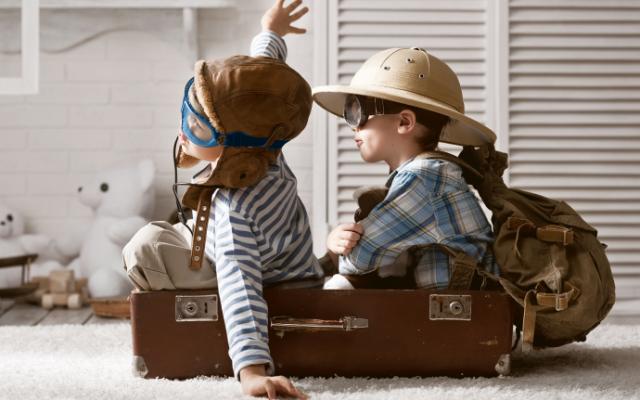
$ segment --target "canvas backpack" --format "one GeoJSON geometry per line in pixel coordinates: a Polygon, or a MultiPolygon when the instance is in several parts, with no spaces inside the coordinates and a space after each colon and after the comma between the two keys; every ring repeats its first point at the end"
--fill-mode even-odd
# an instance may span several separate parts
{"type": "MultiPolygon", "coordinates": [[[[585,341],[587,334],[605,318],[615,302],[615,289],[610,265],[605,254],[606,246],[597,240],[597,230],[584,221],[576,211],[563,201],[554,200],[522,190],[507,187],[501,176],[507,166],[507,154],[496,151],[492,145],[478,148],[465,147],[458,157],[442,152],[426,152],[420,157],[446,159],[461,166],[465,180],[477,190],[484,203],[492,211],[492,222],[495,239],[492,249],[494,257],[501,270],[500,276],[492,276],[518,304],[516,324],[523,332],[522,345],[525,351],[535,347],[559,346],[575,341],[585,341]]],[[[456,286],[455,274],[451,276],[452,286],[456,286]]],[[[484,270],[478,273],[489,276],[484,270]]]]}

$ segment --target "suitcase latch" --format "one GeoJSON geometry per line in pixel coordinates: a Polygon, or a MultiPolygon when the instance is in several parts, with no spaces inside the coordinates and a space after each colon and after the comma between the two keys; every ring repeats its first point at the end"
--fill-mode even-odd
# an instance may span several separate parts
{"type": "Polygon", "coordinates": [[[176,322],[209,321],[218,321],[218,300],[217,295],[179,295],[175,297],[175,316],[176,322]]]}
{"type": "Polygon", "coordinates": [[[450,320],[471,321],[471,295],[431,294],[429,298],[429,320],[450,320]]]}

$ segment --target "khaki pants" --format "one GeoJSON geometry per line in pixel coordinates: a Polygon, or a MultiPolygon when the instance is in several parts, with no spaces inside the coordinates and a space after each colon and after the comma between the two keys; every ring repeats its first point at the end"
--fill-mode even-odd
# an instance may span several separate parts
{"type": "Polygon", "coordinates": [[[190,234],[185,228],[186,234],[167,222],[157,221],[148,224],[139,230],[123,249],[123,257],[128,276],[137,289],[145,291],[156,290],[199,289],[217,288],[215,266],[210,264],[207,260],[203,260],[202,267],[198,270],[189,269],[191,254],[190,234]]]}

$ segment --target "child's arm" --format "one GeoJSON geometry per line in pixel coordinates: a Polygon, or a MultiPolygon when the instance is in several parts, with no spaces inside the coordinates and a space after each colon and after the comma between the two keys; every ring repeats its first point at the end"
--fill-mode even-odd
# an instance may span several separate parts
{"type": "Polygon", "coordinates": [[[395,178],[388,194],[384,201],[374,208],[368,216],[359,223],[365,233],[346,255],[340,258],[339,265],[339,272],[343,274],[364,274],[391,265],[401,253],[416,244],[418,237],[423,245],[425,240],[434,242],[438,240],[433,235],[434,212],[428,201],[429,194],[421,190],[422,184],[420,178],[411,172],[401,172],[395,178]]]}
{"type": "Polygon", "coordinates": [[[306,6],[298,10],[298,7],[302,4],[302,0],[296,0],[284,8],[284,0],[277,0],[273,6],[263,15],[261,22],[262,28],[262,32],[254,37],[251,44],[251,56],[261,56],[279,59],[286,62],[287,50],[286,44],[283,38],[286,34],[291,33],[301,34],[306,32],[306,29],[294,27],[291,24],[299,19],[307,13],[308,9],[306,6]]]}
{"type": "Polygon", "coordinates": [[[207,241],[206,250],[208,255],[212,254],[215,265],[220,297],[229,347],[234,373],[240,380],[244,393],[251,395],[268,395],[271,399],[278,393],[299,398],[305,398],[304,394],[295,388],[288,378],[281,376],[266,376],[273,374],[274,366],[268,347],[268,320],[267,305],[263,297],[262,266],[257,239],[252,228],[252,220],[239,213],[225,208],[226,194],[218,192],[216,196],[220,198],[211,209],[215,226],[213,240],[207,241]]]}

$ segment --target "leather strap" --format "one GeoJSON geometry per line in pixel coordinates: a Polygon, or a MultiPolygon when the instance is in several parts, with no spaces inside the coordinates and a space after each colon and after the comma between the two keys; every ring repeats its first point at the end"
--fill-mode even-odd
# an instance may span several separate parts
{"type": "Polygon", "coordinates": [[[191,256],[190,269],[195,270],[201,269],[203,260],[206,240],[207,229],[209,220],[211,201],[214,189],[206,188],[201,191],[198,202],[197,213],[194,223],[191,256]]]}
{"type": "Polygon", "coordinates": [[[532,233],[534,232],[537,239],[542,241],[561,244],[565,246],[572,244],[574,240],[574,233],[572,229],[559,225],[546,225],[538,228],[533,222],[525,218],[513,217],[509,217],[507,220],[507,227],[511,230],[519,230],[532,233]]]}
{"type": "Polygon", "coordinates": [[[452,270],[449,282],[448,289],[455,290],[469,290],[471,287],[478,270],[478,263],[474,258],[463,252],[442,244],[434,244],[424,247],[434,247],[443,252],[449,255],[450,259],[452,259],[452,270]]]}
{"type": "Polygon", "coordinates": [[[535,331],[535,323],[537,310],[533,300],[535,296],[535,290],[530,290],[525,294],[524,301],[524,309],[522,329],[523,333],[522,338],[522,351],[526,353],[532,350],[533,346],[535,331]]]}
{"type": "Polygon", "coordinates": [[[574,240],[574,232],[570,229],[563,226],[555,225],[547,225],[536,229],[536,237],[542,241],[563,244],[561,245],[565,246],[572,244],[574,240]]]}
{"type": "Polygon", "coordinates": [[[477,263],[475,259],[463,252],[458,252],[453,259],[453,269],[449,283],[448,288],[454,290],[470,290],[477,271],[477,263]]]}

